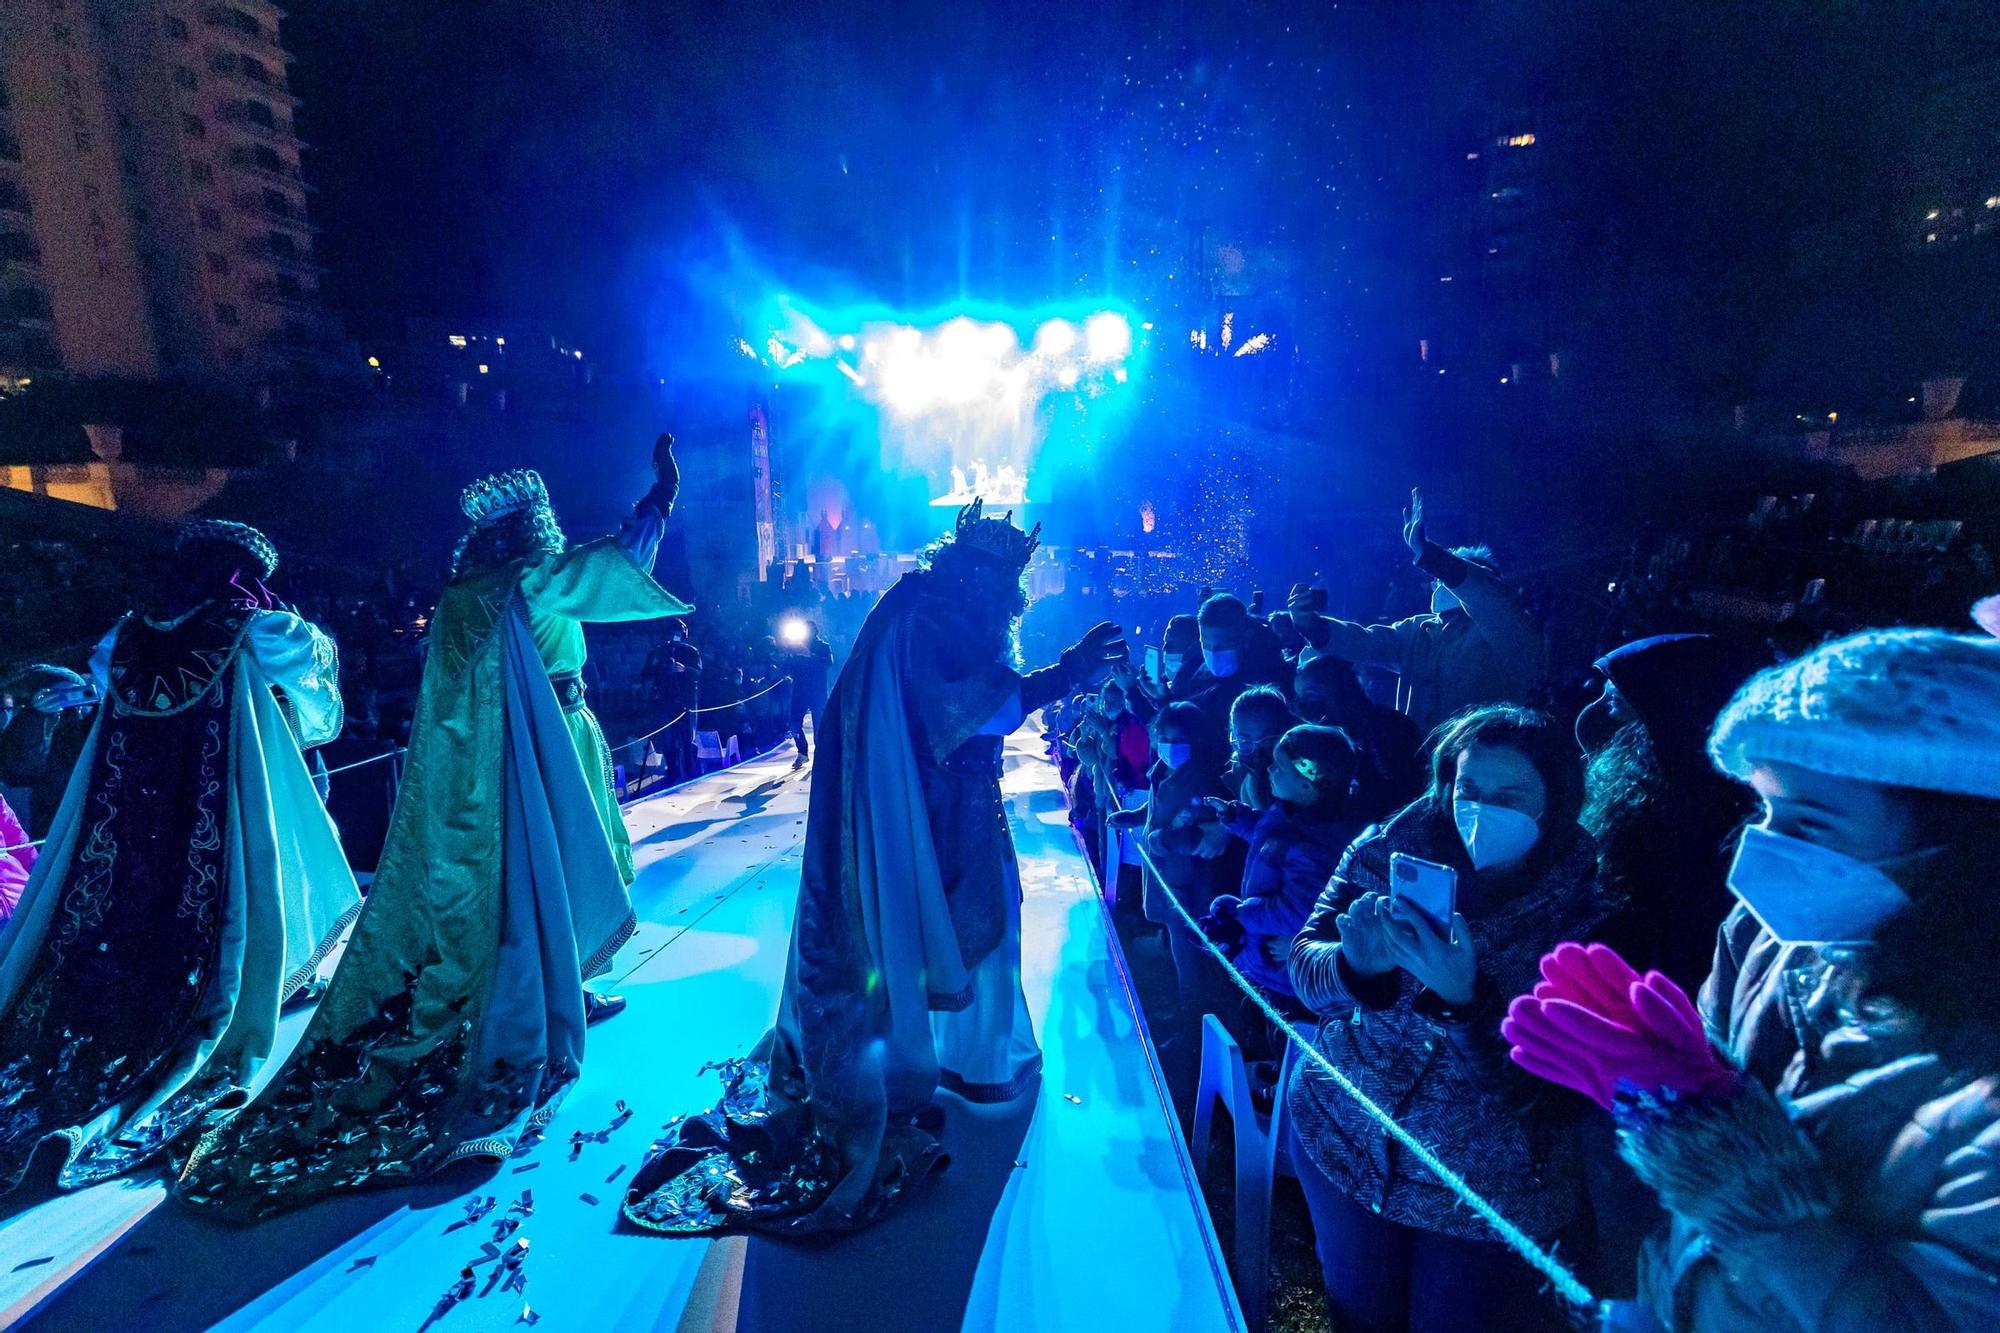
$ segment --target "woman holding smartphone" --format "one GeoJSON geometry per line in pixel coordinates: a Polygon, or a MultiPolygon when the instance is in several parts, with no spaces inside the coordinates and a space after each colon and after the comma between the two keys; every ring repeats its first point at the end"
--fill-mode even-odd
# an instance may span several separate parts
{"type": "MultiPolygon", "coordinates": [[[[1315,1040],[1321,1052],[1529,1235],[1553,1240],[1578,1220],[1583,1188],[1575,1134],[1580,1101],[1551,1091],[1509,1064],[1499,1029],[1505,1002],[1536,981],[1538,958],[1560,940],[1585,938],[1607,913],[1595,889],[1595,848],[1578,824],[1582,774],[1570,731],[1540,712],[1496,704],[1471,710],[1446,723],[1436,738],[1430,790],[1351,846],[1291,951],[1291,978],[1299,999],[1322,1019],[1315,1040]],[[1403,897],[1392,889],[1392,856],[1421,860],[1428,895],[1403,897]],[[1450,913],[1440,922],[1436,889],[1447,871],[1452,879],[1450,913]]],[[[1342,1331],[1564,1328],[1564,1313],[1533,1273],[1427,1169],[1411,1161],[1314,1062],[1302,1062],[1288,1094],[1293,1127],[1290,1151],[1311,1211],[1333,1325],[1342,1331]]]]}

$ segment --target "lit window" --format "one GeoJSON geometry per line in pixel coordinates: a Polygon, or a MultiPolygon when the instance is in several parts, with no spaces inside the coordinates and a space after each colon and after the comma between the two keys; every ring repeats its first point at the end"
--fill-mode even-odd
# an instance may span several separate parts
{"type": "Polygon", "coordinates": [[[371,369],[380,369],[381,364],[378,357],[372,356],[367,358],[367,363],[371,369]]]}
{"type": "Polygon", "coordinates": [[[1498,138],[1498,145],[1502,147],[1519,148],[1535,145],[1536,141],[1536,135],[1530,131],[1498,138]]]}
{"type": "Polygon", "coordinates": [[[1936,233],[1927,233],[1925,239],[1927,243],[1932,243],[1936,242],[1938,238],[1936,233]]]}
{"type": "Polygon", "coordinates": [[[457,334],[452,334],[448,338],[449,343],[453,346],[462,348],[467,345],[467,339],[465,335],[457,334]]]}
{"type": "Polygon", "coordinates": [[[494,340],[497,347],[504,347],[506,342],[505,338],[496,336],[494,340]]]}
{"type": "Polygon", "coordinates": [[[478,364],[478,372],[483,375],[489,373],[489,365],[485,363],[478,364]]]}
{"type": "Polygon", "coordinates": [[[1984,206],[1988,209],[2000,209],[2000,194],[1993,196],[1989,196],[1984,202],[1984,206]]]}
{"type": "Polygon", "coordinates": [[[1940,216],[1940,210],[1936,209],[1931,209],[1926,214],[1926,220],[1937,220],[1940,216]]]}
{"type": "Polygon", "coordinates": [[[583,359],[583,352],[579,349],[573,351],[573,357],[578,360],[583,359]]]}

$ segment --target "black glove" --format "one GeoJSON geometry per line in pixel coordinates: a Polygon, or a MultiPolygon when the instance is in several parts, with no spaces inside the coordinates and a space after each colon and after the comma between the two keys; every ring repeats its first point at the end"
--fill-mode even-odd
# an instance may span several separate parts
{"type": "Polygon", "coordinates": [[[1084,688],[1098,684],[1116,663],[1128,660],[1129,651],[1120,628],[1109,622],[1102,622],[1090,630],[1078,643],[1062,654],[1059,662],[1072,688],[1084,688]]]}

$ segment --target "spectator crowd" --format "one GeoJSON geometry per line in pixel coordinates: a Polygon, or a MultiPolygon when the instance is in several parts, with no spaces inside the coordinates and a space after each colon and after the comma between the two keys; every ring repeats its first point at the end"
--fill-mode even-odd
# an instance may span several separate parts
{"type": "Polygon", "coordinates": [[[1991,1327],[2000,1316],[1999,1060],[1984,861],[2000,815],[2000,637],[1891,628],[1836,637],[1659,632],[1672,607],[1647,608],[1648,635],[1605,645],[1583,690],[1548,653],[1551,637],[1489,549],[1438,545],[1415,492],[1401,532],[1413,569],[1430,583],[1427,611],[1368,625],[1327,615],[1327,589],[1295,584],[1280,609],[1207,588],[1164,622],[1143,660],[1049,710],[1046,729],[1084,845],[1098,865],[1170,1091],[1190,1119],[1207,1015],[1219,1019],[1249,1061],[1256,1109],[1278,1109],[1335,1330],[1560,1329],[1576,1318],[1453,1186],[1407,1152],[1327,1070],[1334,1068],[1602,1299],[1610,1328],[1702,1330],[1991,1327]]]}

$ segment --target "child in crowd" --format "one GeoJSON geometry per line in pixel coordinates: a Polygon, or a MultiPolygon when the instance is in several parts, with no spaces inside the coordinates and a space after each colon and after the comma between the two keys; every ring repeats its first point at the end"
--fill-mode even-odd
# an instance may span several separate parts
{"type": "Polygon", "coordinates": [[[1287,967],[1291,946],[1349,843],[1360,830],[1360,822],[1349,813],[1357,759],[1354,746],[1340,729],[1304,724],[1286,731],[1275,747],[1266,773],[1272,801],[1260,811],[1239,802],[1215,802],[1225,829],[1248,844],[1239,894],[1214,897],[1203,925],[1210,937],[1226,948],[1244,976],[1282,1001],[1295,999],[1287,967]]]}

